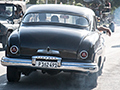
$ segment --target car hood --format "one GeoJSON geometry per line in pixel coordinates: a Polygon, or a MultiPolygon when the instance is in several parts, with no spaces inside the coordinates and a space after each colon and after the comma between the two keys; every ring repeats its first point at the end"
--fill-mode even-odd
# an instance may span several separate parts
{"type": "Polygon", "coordinates": [[[74,28],[61,27],[55,26],[57,27],[53,26],[32,26],[26,27],[22,26],[19,31],[20,33],[20,42],[21,52],[22,54],[29,53],[33,52],[36,53],[38,49],[46,49],[48,46],[51,50],[55,50],[69,52],[73,52],[73,53],[77,51],[80,43],[89,32],[90,31],[84,30],[82,30],[74,28]]]}
{"type": "Polygon", "coordinates": [[[8,23],[7,20],[8,19],[0,18],[0,23],[3,24],[7,24],[8,23]]]}
{"type": "Polygon", "coordinates": [[[12,21],[8,19],[0,18],[0,29],[2,30],[1,33],[6,31],[5,30],[4,28],[12,30],[14,30],[18,29],[19,25],[20,24],[15,23],[14,25],[12,21]]]}

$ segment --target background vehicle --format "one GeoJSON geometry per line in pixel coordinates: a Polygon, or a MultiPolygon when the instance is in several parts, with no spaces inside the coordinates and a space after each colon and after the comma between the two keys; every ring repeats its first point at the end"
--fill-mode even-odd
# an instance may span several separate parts
{"type": "Polygon", "coordinates": [[[26,8],[26,7],[25,3],[20,1],[8,2],[4,1],[0,1],[0,41],[2,44],[4,49],[7,42],[7,40],[9,36],[12,32],[13,31],[17,29],[21,20],[22,17],[25,12],[26,8]]]}

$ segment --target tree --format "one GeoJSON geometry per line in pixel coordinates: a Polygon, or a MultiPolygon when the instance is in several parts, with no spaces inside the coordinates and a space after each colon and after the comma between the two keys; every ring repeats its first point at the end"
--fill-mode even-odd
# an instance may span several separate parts
{"type": "Polygon", "coordinates": [[[38,0],[29,0],[29,3],[32,4],[36,4],[36,1],[38,0]]]}
{"type": "Polygon", "coordinates": [[[111,0],[112,9],[114,10],[119,7],[120,7],[120,0],[111,0]]]}

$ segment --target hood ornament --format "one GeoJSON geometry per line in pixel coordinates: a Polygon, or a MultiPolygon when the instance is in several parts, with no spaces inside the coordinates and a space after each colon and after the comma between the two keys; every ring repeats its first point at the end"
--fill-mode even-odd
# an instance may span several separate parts
{"type": "Polygon", "coordinates": [[[38,48],[37,53],[46,54],[60,54],[60,52],[56,50],[51,50],[49,46],[45,49],[39,49],[38,48]]]}
{"type": "Polygon", "coordinates": [[[49,52],[50,51],[50,47],[49,46],[45,49],[49,52]]]}

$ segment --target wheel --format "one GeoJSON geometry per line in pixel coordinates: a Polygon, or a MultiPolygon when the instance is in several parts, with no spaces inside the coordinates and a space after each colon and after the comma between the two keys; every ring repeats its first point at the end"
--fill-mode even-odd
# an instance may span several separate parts
{"type": "Polygon", "coordinates": [[[2,45],[4,50],[5,48],[5,47],[7,43],[8,37],[10,36],[11,32],[9,31],[8,30],[7,34],[2,37],[2,45]]]}
{"type": "Polygon", "coordinates": [[[113,22],[109,25],[109,29],[110,28],[113,33],[115,29],[115,26],[113,22]]]}
{"type": "Polygon", "coordinates": [[[89,73],[87,77],[86,75],[85,82],[87,87],[95,88],[97,85],[98,73],[99,72],[94,72],[96,73],[89,73]]]}
{"type": "MultiPolygon", "coordinates": [[[[102,74],[102,70],[104,65],[104,63],[106,59],[106,58],[105,56],[103,62],[99,61],[101,62],[101,67],[99,67],[98,76],[100,76],[102,74]]],[[[99,66],[99,64],[97,65],[99,66]]]]}
{"type": "Polygon", "coordinates": [[[99,57],[98,64],[99,70],[101,67],[101,57],[99,57]]]}
{"type": "Polygon", "coordinates": [[[18,68],[14,67],[7,67],[7,80],[10,82],[18,82],[19,81],[21,76],[21,72],[18,71],[18,68]]]}

